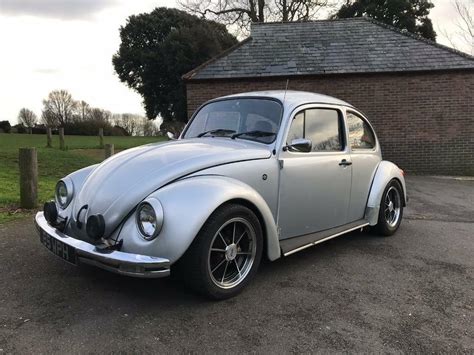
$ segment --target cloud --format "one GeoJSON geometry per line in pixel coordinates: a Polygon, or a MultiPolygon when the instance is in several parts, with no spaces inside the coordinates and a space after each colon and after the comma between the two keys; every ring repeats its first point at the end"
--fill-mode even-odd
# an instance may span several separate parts
{"type": "Polygon", "coordinates": [[[34,69],[33,72],[39,74],[44,74],[48,75],[57,74],[61,71],[60,70],[55,68],[36,68],[38,69],[34,69]]]}
{"type": "Polygon", "coordinates": [[[106,8],[115,5],[118,0],[32,0],[0,0],[0,15],[11,15],[15,16],[22,15],[26,15],[40,17],[46,17],[60,19],[85,19],[106,8]]]}

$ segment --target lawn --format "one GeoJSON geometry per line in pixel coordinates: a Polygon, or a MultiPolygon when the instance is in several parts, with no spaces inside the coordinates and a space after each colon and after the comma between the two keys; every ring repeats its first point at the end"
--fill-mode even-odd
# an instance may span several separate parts
{"type": "MultiPolygon", "coordinates": [[[[31,212],[19,209],[19,186],[18,151],[19,147],[36,147],[38,151],[38,179],[39,207],[46,201],[54,197],[54,188],[58,179],[76,170],[89,165],[101,162],[105,152],[99,148],[99,138],[94,136],[66,136],[65,141],[68,149],[64,151],[59,150],[59,136],[53,136],[53,148],[46,148],[46,135],[10,134],[0,134],[0,224],[32,213],[31,212]]],[[[154,142],[166,140],[161,137],[129,137],[105,136],[104,143],[113,143],[116,151],[154,142]]]]}

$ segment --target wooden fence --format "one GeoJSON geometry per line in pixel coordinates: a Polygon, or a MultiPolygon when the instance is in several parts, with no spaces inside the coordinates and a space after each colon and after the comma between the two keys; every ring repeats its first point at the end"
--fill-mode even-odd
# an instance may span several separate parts
{"type": "MultiPolygon", "coordinates": [[[[33,209],[37,207],[38,203],[38,165],[37,152],[36,148],[19,148],[19,164],[20,186],[20,208],[33,209]]],[[[104,149],[104,154],[105,160],[114,154],[114,144],[103,144],[103,129],[99,129],[99,146],[104,149]]],[[[60,150],[66,150],[64,132],[64,128],[59,128],[60,150]]],[[[51,128],[47,128],[47,147],[52,148],[52,135],[51,128]]]]}

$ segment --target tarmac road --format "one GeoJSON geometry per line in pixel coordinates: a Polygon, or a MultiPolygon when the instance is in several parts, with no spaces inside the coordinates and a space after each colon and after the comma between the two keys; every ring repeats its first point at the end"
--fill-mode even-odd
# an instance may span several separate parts
{"type": "Polygon", "coordinates": [[[220,302],[211,302],[192,293],[173,280],[144,280],[122,277],[92,268],[69,266],[51,254],[40,244],[31,220],[10,223],[0,226],[0,353],[68,353],[235,352],[411,352],[474,353],[474,181],[460,181],[442,178],[410,177],[408,181],[410,199],[401,228],[395,236],[384,239],[365,232],[352,233],[271,263],[264,263],[253,283],[238,297],[220,302]]]}

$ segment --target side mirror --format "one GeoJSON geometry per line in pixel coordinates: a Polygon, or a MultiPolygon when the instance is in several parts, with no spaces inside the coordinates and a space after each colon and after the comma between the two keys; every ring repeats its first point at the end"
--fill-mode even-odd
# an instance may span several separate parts
{"type": "Polygon", "coordinates": [[[174,140],[176,139],[174,133],[168,131],[166,134],[167,134],[167,136],[170,140],[174,140]]]}
{"type": "Polygon", "coordinates": [[[302,138],[298,138],[293,140],[292,140],[290,145],[287,146],[287,149],[294,152],[310,152],[312,148],[312,141],[308,139],[302,138]]]}

